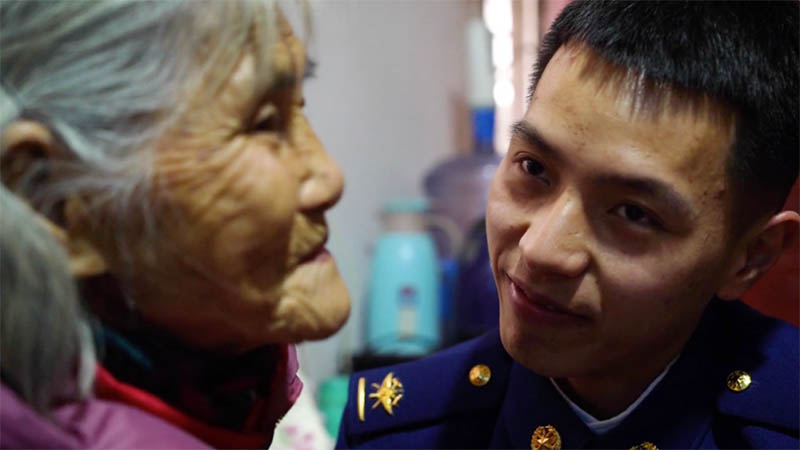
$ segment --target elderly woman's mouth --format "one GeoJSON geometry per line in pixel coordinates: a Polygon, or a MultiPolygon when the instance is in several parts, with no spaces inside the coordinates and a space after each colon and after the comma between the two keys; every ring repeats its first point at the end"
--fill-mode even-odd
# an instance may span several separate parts
{"type": "Polygon", "coordinates": [[[323,244],[318,247],[318,248],[311,252],[306,255],[299,260],[298,265],[299,265],[324,261],[332,258],[332,256],[328,249],[323,244]]]}

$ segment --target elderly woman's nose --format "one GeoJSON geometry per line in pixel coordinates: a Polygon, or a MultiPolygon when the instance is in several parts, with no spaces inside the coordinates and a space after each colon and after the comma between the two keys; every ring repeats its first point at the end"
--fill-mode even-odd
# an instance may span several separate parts
{"type": "Polygon", "coordinates": [[[306,211],[324,209],[328,209],[337,203],[341,197],[344,187],[344,179],[342,171],[336,162],[325,152],[321,151],[314,159],[310,168],[310,176],[303,183],[300,190],[300,208],[306,211]]]}

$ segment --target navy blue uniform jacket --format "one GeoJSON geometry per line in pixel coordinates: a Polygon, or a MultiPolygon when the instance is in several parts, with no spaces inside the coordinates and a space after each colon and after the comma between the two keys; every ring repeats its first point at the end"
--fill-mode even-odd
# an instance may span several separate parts
{"type": "Polygon", "coordinates": [[[629,448],[647,441],[660,448],[798,448],[798,424],[800,420],[800,364],[798,360],[798,328],[764,316],[741,303],[713,300],[704,314],[697,329],[672,368],[651,393],[620,425],[603,435],[594,435],[568,406],[549,381],[514,362],[504,350],[497,330],[418,361],[354,374],[350,380],[350,391],[338,438],[337,448],[530,448],[532,432],[539,426],[552,425],[560,434],[564,448],[629,448]],[[375,390],[372,383],[380,385],[390,371],[402,383],[404,393],[389,415],[380,404],[372,409],[375,399],[367,397],[363,422],[357,412],[357,384],[360,377],[366,378],[367,395],[375,390]],[[748,388],[740,392],[730,391],[725,380],[734,370],[746,371],[753,379],[748,388]],[[491,378],[485,386],[477,387],[469,382],[468,373],[475,364],[486,364],[491,370],[491,378]]]}

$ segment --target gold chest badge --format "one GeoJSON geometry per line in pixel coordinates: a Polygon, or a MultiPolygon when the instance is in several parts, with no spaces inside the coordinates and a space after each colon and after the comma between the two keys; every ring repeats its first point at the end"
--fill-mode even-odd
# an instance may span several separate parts
{"type": "Polygon", "coordinates": [[[562,450],[562,443],[560,435],[554,426],[549,425],[537,427],[531,437],[531,450],[562,450]]]}

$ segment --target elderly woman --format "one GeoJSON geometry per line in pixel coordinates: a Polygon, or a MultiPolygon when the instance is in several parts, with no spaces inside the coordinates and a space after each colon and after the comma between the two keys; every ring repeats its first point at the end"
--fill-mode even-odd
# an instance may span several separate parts
{"type": "Polygon", "coordinates": [[[205,448],[209,447],[191,435],[137,408],[89,397],[95,368],[95,351],[85,314],[78,302],[76,285],[70,273],[65,252],[34,212],[17,197],[0,185],[0,224],[2,228],[0,235],[0,334],[0,365],[3,383],[0,387],[0,448],[205,448]]]}
{"type": "Polygon", "coordinates": [[[98,323],[95,334],[100,359],[93,388],[98,397],[131,404],[217,447],[263,446],[270,441],[273,426],[299,392],[292,342],[327,337],[341,327],[349,312],[349,298],[334,262],[324,246],[329,233],[323,213],[339,200],[343,185],[341,173],[317,140],[303,112],[302,82],[307,71],[305,50],[276,6],[267,1],[77,2],[3,2],[0,6],[0,122],[3,184],[38,212],[38,218],[65,247],[69,268],[98,323]]]}

